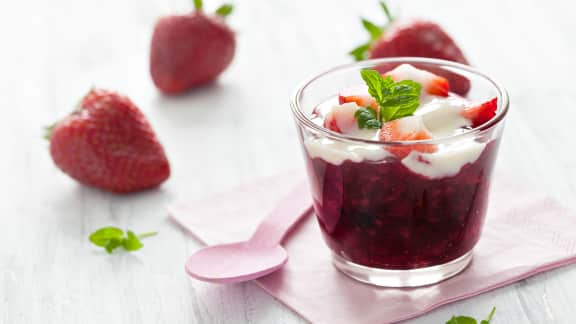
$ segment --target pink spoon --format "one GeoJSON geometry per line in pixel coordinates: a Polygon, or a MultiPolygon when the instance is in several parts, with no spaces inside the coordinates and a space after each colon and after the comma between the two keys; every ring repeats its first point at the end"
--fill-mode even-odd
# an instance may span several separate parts
{"type": "Polygon", "coordinates": [[[187,273],[192,277],[201,280],[216,283],[234,283],[252,280],[276,271],[286,263],[288,256],[286,250],[279,244],[290,230],[300,220],[309,214],[312,208],[310,195],[306,183],[301,183],[266,217],[248,241],[211,246],[200,249],[187,260],[185,268],[187,273]]]}

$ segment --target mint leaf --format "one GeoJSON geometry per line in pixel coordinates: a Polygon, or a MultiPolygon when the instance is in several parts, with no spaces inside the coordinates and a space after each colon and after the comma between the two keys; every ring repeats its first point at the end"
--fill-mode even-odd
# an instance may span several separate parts
{"type": "Polygon", "coordinates": [[[465,316],[457,316],[459,317],[453,316],[450,320],[445,323],[448,324],[477,324],[477,321],[473,318],[465,316]]]}
{"type": "Polygon", "coordinates": [[[486,320],[482,320],[481,323],[482,324],[490,324],[491,321],[494,314],[496,310],[496,307],[493,307],[487,319],[486,320]]]}
{"type": "Polygon", "coordinates": [[[366,69],[361,71],[361,77],[365,82],[368,87],[368,91],[371,96],[375,99],[379,106],[384,103],[384,95],[383,91],[389,87],[385,80],[377,71],[373,70],[368,70],[366,69]]]}
{"type": "Polygon", "coordinates": [[[122,239],[119,239],[115,238],[108,241],[108,242],[105,247],[106,252],[109,254],[111,254],[113,250],[117,248],[122,245],[122,239]]]}
{"type": "Polygon", "coordinates": [[[226,17],[230,15],[232,13],[233,9],[233,5],[229,4],[225,4],[221,6],[215,11],[216,15],[218,15],[222,17],[226,17]]]}
{"type": "Polygon", "coordinates": [[[394,82],[389,76],[385,78],[376,70],[362,70],[361,75],[367,86],[369,94],[374,98],[378,105],[380,110],[380,120],[389,121],[407,116],[411,116],[420,104],[419,100],[420,94],[422,88],[420,84],[410,80],[406,80],[398,82],[394,82]]]}
{"type": "Polygon", "coordinates": [[[383,32],[383,31],[380,27],[373,23],[365,19],[361,19],[364,29],[367,30],[370,35],[371,41],[375,41],[375,40],[379,39],[383,32]]]}
{"type": "MultiPolygon", "coordinates": [[[[445,323],[448,324],[477,324],[477,320],[471,317],[465,316],[453,316],[450,320],[445,323]]],[[[497,308],[493,307],[487,319],[480,322],[480,324],[490,324],[490,322],[497,308]]]]}
{"type": "Polygon", "coordinates": [[[359,129],[379,129],[382,127],[382,123],[378,119],[376,111],[370,107],[362,107],[357,110],[354,115],[357,121],[359,129]]]}
{"type": "Polygon", "coordinates": [[[193,0],[195,9],[197,10],[201,10],[203,7],[203,1],[201,0],[193,0]]]}
{"type": "MultiPolygon", "coordinates": [[[[420,104],[419,100],[421,89],[421,85],[411,80],[405,80],[394,83],[390,90],[385,93],[385,101],[383,105],[383,118],[385,113],[388,115],[387,121],[413,115],[414,112],[420,104]]],[[[386,78],[393,82],[391,77],[386,78]]]]}
{"type": "Polygon", "coordinates": [[[111,254],[116,248],[123,247],[127,251],[136,251],[143,247],[140,239],[151,236],[156,235],[158,232],[150,232],[137,235],[129,229],[125,235],[123,230],[115,227],[105,227],[95,231],[90,235],[89,240],[97,246],[104,247],[107,253],[111,254]]]}
{"type": "Polygon", "coordinates": [[[348,53],[356,60],[354,61],[359,61],[363,60],[367,58],[367,53],[370,47],[370,43],[369,43],[358,46],[348,53]]]}
{"type": "Polygon", "coordinates": [[[94,244],[101,247],[104,247],[108,245],[110,241],[115,240],[121,240],[124,234],[122,230],[118,228],[114,227],[104,227],[94,232],[90,235],[89,240],[94,244]]]}
{"type": "Polygon", "coordinates": [[[138,237],[131,231],[127,231],[127,238],[124,239],[122,243],[125,250],[129,251],[133,251],[138,250],[143,247],[143,245],[138,237]]]}

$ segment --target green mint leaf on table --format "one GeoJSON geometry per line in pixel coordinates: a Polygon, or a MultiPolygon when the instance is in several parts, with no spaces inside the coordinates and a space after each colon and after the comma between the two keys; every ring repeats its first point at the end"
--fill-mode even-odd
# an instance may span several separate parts
{"type": "Polygon", "coordinates": [[[105,227],[93,232],[90,236],[90,241],[96,245],[102,247],[107,246],[111,240],[117,239],[121,240],[124,234],[122,230],[118,228],[114,227],[105,227]]]}
{"type": "Polygon", "coordinates": [[[230,15],[231,14],[233,10],[233,6],[230,4],[225,4],[221,6],[214,12],[218,15],[222,17],[226,17],[230,15]]]}
{"type": "Polygon", "coordinates": [[[496,307],[493,307],[487,319],[486,320],[482,320],[481,323],[482,324],[490,324],[491,321],[494,314],[496,310],[496,307]]]}
{"type": "Polygon", "coordinates": [[[131,231],[127,231],[127,236],[122,242],[124,249],[128,251],[132,251],[139,250],[143,245],[138,237],[131,231]]]}
{"type": "Polygon", "coordinates": [[[117,248],[122,245],[122,239],[118,239],[114,238],[109,240],[105,247],[105,249],[107,252],[107,253],[111,254],[113,250],[117,248]]]}
{"type": "Polygon", "coordinates": [[[371,107],[362,107],[357,110],[354,115],[357,121],[359,129],[378,129],[382,127],[382,123],[378,119],[376,111],[371,107]]]}
{"type": "Polygon", "coordinates": [[[406,80],[395,82],[389,77],[383,77],[377,70],[362,70],[361,75],[367,86],[369,94],[374,98],[379,107],[380,116],[380,120],[389,121],[407,116],[411,116],[420,104],[419,100],[420,94],[422,88],[420,84],[410,80],[406,80]]]}
{"type": "Polygon", "coordinates": [[[448,324],[477,324],[477,323],[476,319],[470,317],[464,316],[457,316],[459,317],[453,316],[450,320],[445,323],[448,324]]]}
{"type": "Polygon", "coordinates": [[[365,19],[361,19],[364,29],[367,30],[370,35],[371,41],[375,41],[375,40],[379,39],[383,32],[381,28],[373,23],[365,19]]]}
{"type": "Polygon", "coordinates": [[[125,236],[124,230],[114,227],[105,227],[95,231],[90,235],[89,240],[94,244],[100,247],[104,247],[109,254],[114,250],[122,246],[127,251],[136,251],[143,247],[140,239],[151,236],[156,235],[156,232],[150,232],[137,235],[128,230],[125,236]]]}
{"type": "MultiPolygon", "coordinates": [[[[450,320],[445,323],[448,324],[477,324],[477,320],[471,317],[465,316],[453,316],[450,320]]],[[[491,321],[496,309],[497,308],[493,307],[487,319],[480,322],[480,324],[490,324],[491,321]]]]}

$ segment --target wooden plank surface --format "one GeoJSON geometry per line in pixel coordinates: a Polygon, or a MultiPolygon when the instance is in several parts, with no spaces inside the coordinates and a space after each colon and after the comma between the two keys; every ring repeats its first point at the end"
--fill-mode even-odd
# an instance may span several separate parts
{"type": "MultiPolygon", "coordinates": [[[[190,10],[191,4],[187,0],[0,1],[0,96],[2,104],[0,135],[0,195],[0,324],[29,323],[300,323],[306,322],[251,283],[229,286],[216,286],[189,280],[182,269],[185,258],[199,247],[186,233],[166,220],[165,205],[176,200],[199,198],[258,178],[303,165],[288,105],[288,97],[296,84],[307,76],[334,65],[349,62],[346,52],[365,39],[357,18],[360,14],[375,20],[382,19],[375,0],[338,1],[330,0],[239,0],[230,22],[238,33],[238,50],[234,63],[216,85],[174,98],[164,98],[154,89],[148,74],[148,45],[153,24],[159,15],[190,10]],[[166,148],[173,167],[173,177],[159,190],[128,196],[119,196],[80,186],[59,172],[52,164],[41,128],[66,114],[92,85],[115,89],[130,96],[146,113],[166,148]],[[158,230],[161,235],[146,240],[144,249],[134,254],[106,255],[89,244],[87,237],[95,228],[112,224],[138,231],[158,230]]],[[[573,133],[576,120],[576,93],[573,80],[576,69],[575,3],[561,0],[449,1],[404,0],[394,4],[406,16],[425,16],[440,22],[456,37],[473,64],[508,86],[513,104],[498,167],[526,178],[567,204],[573,203],[576,190],[576,158],[573,133]]],[[[490,293],[443,307],[410,323],[442,323],[453,314],[485,315],[494,304],[498,308],[495,323],[574,323],[576,297],[576,269],[568,266],[490,293]]],[[[205,0],[209,9],[221,4],[205,0]]]]}

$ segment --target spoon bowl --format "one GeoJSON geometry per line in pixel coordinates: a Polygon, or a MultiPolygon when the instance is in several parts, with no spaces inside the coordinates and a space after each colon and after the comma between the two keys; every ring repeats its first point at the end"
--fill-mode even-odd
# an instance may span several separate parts
{"type": "Polygon", "coordinates": [[[251,246],[249,242],[240,242],[236,243],[226,244],[203,248],[190,257],[186,264],[186,270],[189,275],[199,280],[216,283],[228,283],[248,281],[258,278],[273,272],[280,268],[286,263],[288,256],[286,251],[281,245],[274,245],[266,247],[251,246]]]}

